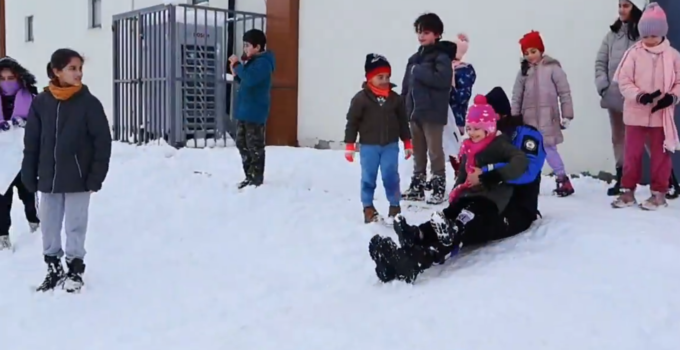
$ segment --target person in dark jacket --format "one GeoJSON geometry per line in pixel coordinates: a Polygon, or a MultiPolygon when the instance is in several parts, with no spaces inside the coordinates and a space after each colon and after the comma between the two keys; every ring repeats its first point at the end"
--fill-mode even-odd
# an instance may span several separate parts
{"type": "Polygon", "coordinates": [[[352,98],[347,116],[347,122],[345,130],[346,158],[349,162],[353,162],[356,151],[357,136],[359,136],[361,169],[361,196],[365,223],[377,222],[382,219],[374,206],[374,193],[377,186],[376,182],[379,169],[381,174],[386,196],[390,204],[388,217],[393,218],[401,212],[400,202],[399,153],[399,139],[403,140],[406,159],[410,158],[412,151],[411,137],[404,105],[399,95],[391,89],[395,86],[390,83],[391,67],[386,58],[377,54],[370,54],[366,56],[365,67],[366,81],[359,92],[352,98]]]}
{"type": "MultiPolygon", "coordinates": [[[[25,127],[26,119],[32,100],[37,93],[35,77],[17,61],[10,57],[0,58],[0,132],[16,127],[25,127]]],[[[16,188],[18,195],[24,206],[24,210],[31,232],[35,232],[39,226],[36,196],[25,187],[21,180],[19,169],[16,169],[17,176],[8,189],[0,189],[0,250],[11,249],[9,234],[11,223],[11,210],[13,201],[14,189],[16,188]]]]}
{"type": "Polygon", "coordinates": [[[81,55],[71,49],[58,49],[52,55],[47,68],[50,84],[34,100],[29,111],[24,138],[24,155],[21,172],[23,182],[31,192],[39,191],[41,202],[39,210],[42,222],[43,254],[49,272],[37,291],[47,291],[61,285],[69,292],[78,292],[83,284],[85,245],[88,221],[88,213],[91,194],[100,191],[108,172],[111,155],[112,141],[108,120],[101,103],[82,82],[82,69],[84,61],[81,55]],[[62,248],[61,239],[62,222],[65,230],[66,240],[65,252],[62,248]],[[69,270],[65,275],[61,262],[64,255],[69,270]]]}
{"type": "Polygon", "coordinates": [[[245,59],[242,63],[236,55],[229,57],[231,71],[239,85],[234,116],[237,121],[236,144],[241,156],[245,178],[237,187],[241,189],[247,186],[259,186],[263,183],[265,164],[266,125],[270,111],[271,99],[272,76],[275,68],[275,59],[272,52],[266,50],[266,36],[261,30],[253,29],[246,32],[243,37],[245,59]]]}
{"type": "Polygon", "coordinates": [[[381,281],[386,282],[397,279],[412,283],[420,273],[435,263],[442,263],[449,258],[456,255],[462,246],[475,245],[504,237],[506,233],[506,225],[502,214],[508,206],[513,195],[513,185],[508,182],[521,178],[528,168],[529,163],[526,155],[512,144],[509,137],[496,131],[496,115],[491,106],[487,104],[483,96],[478,96],[469,111],[466,125],[472,142],[465,142],[462,148],[460,173],[456,181],[449,206],[442,211],[433,213],[430,220],[418,226],[410,226],[402,215],[397,215],[394,222],[394,229],[400,241],[400,249],[389,237],[374,236],[369,243],[369,252],[376,265],[376,274],[381,281]],[[480,136],[480,131],[486,131],[486,136],[480,136]]]}
{"type": "Polygon", "coordinates": [[[414,25],[421,46],[417,52],[409,58],[403,80],[401,94],[405,101],[413,138],[414,156],[414,171],[410,186],[403,194],[405,200],[424,201],[426,186],[433,191],[427,203],[434,204],[443,203],[446,199],[446,177],[445,170],[447,158],[443,146],[443,131],[448,119],[449,99],[454,75],[452,65],[456,55],[456,47],[453,43],[440,41],[444,28],[442,21],[436,14],[426,13],[417,18],[414,25]],[[427,183],[427,172],[428,156],[431,163],[432,179],[427,183]]]}

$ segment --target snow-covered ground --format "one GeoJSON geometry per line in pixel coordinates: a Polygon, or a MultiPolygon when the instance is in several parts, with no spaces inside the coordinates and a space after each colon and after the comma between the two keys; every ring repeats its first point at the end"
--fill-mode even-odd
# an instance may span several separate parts
{"type": "MultiPolygon", "coordinates": [[[[176,150],[160,146],[138,147],[117,144],[105,189],[93,198],[88,248],[86,286],[81,295],[37,294],[30,290],[44,278],[40,236],[29,234],[18,199],[13,211],[16,252],[0,254],[0,348],[10,350],[60,349],[69,350],[189,350],[383,350],[444,349],[487,350],[530,349],[553,350],[678,350],[680,340],[680,201],[659,212],[643,212],[635,209],[613,210],[604,194],[606,184],[590,179],[575,180],[576,194],[568,198],[551,197],[552,179],[545,180],[540,205],[545,218],[527,233],[470,254],[452,265],[426,272],[416,285],[378,283],[367,250],[368,239],[375,233],[392,234],[387,227],[363,225],[359,194],[359,165],[345,162],[342,152],[268,147],[266,185],[239,193],[234,186],[242,177],[236,149],[176,150]]],[[[384,211],[388,205],[380,188],[376,205],[384,211]]],[[[414,222],[427,217],[427,212],[406,213],[414,222]]],[[[405,182],[411,163],[406,161],[401,165],[405,182]]]]}

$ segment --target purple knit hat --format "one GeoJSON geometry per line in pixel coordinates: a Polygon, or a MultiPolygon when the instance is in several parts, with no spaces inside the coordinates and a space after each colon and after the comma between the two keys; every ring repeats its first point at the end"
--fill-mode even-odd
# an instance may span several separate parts
{"type": "Polygon", "coordinates": [[[641,38],[652,36],[665,37],[668,33],[668,25],[666,13],[664,11],[657,3],[650,3],[645,9],[638,24],[638,28],[641,38]]]}

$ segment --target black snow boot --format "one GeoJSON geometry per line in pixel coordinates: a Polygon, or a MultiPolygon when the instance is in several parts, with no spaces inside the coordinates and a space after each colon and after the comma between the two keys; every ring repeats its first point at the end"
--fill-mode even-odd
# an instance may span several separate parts
{"type": "Polygon", "coordinates": [[[416,245],[420,240],[420,232],[418,226],[413,226],[408,223],[406,219],[403,215],[400,214],[394,217],[393,228],[398,237],[401,248],[410,248],[416,245]]]}
{"type": "Polygon", "coordinates": [[[671,176],[669,180],[669,189],[666,195],[666,198],[670,200],[678,198],[680,195],[680,184],[679,184],[674,171],[671,171],[671,176]]]}
{"type": "Polygon", "coordinates": [[[44,280],[40,286],[35,291],[43,292],[47,291],[52,290],[58,286],[63,283],[64,277],[64,270],[60,258],[56,257],[48,256],[44,256],[44,260],[47,265],[47,274],[44,280]]]}
{"type": "Polygon", "coordinates": [[[433,176],[430,182],[432,189],[432,193],[430,197],[427,201],[427,203],[433,205],[437,205],[443,203],[448,199],[446,193],[446,181],[445,177],[441,176],[433,176]]]}
{"type": "Polygon", "coordinates": [[[617,196],[621,194],[621,190],[620,185],[622,174],[623,168],[621,167],[617,167],[616,170],[616,176],[614,185],[610,188],[608,189],[607,194],[609,196],[617,196]]]}
{"type": "Polygon", "coordinates": [[[79,292],[84,284],[82,277],[85,271],[85,265],[82,259],[77,258],[67,262],[68,272],[64,281],[64,285],[63,286],[64,290],[70,293],[75,293],[79,292]]]}
{"type": "Polygon", "coordinates": [[[425,200],[425,195],[426,175],[414,175],[411,180],[410,186],[402,195],[402,199],[412,201],[421,201],[425,200]]]}
{"type": "Polygon", "coordinates": [[[385,283],[392,281],[396,278],[407,283],[413,283],[421,271],[417,262],[411,258],[405,250],[398,247],[394,241],[389,237],[381,237],[377,235],[371,239],[369,246],[369,252],[376,265],[375,272],[379,279],[385,283]]]}
{"type": "Polygon", "coordinates": [[[237,187],[239,190],[251,185],[252,183],[252,181],[250,177],[249,176],[247,177],[237,185],[237,187]]]}

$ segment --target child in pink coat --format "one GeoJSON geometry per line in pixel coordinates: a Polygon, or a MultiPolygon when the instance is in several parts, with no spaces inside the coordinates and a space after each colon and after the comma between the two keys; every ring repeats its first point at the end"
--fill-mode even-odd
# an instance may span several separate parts
{"type": "Polygon", "coordinates": [[[636,205],[635,189],[641,178],[642,172],[642,158],[645,151],[645,142],[649,141],[651,161],[651,197],[640,205],[641,209],[652,210],[667,206],[665,195],[668,189],[668,182],[672,169],[671,153],[680,148],[677,129],[674,122],[674,109],[680,95],[680,53],[672,48],[666,37],[669,30],[665,12],[657,3],[651,3],[645,10],[638,24],[638,29],[642,40],[633,45],[624,55],[614,77],[624,98],[623,116],[625,128],[624,166],[621,186],[623,193],[611,204],[615,208],[622,208],[636,205]]]}

